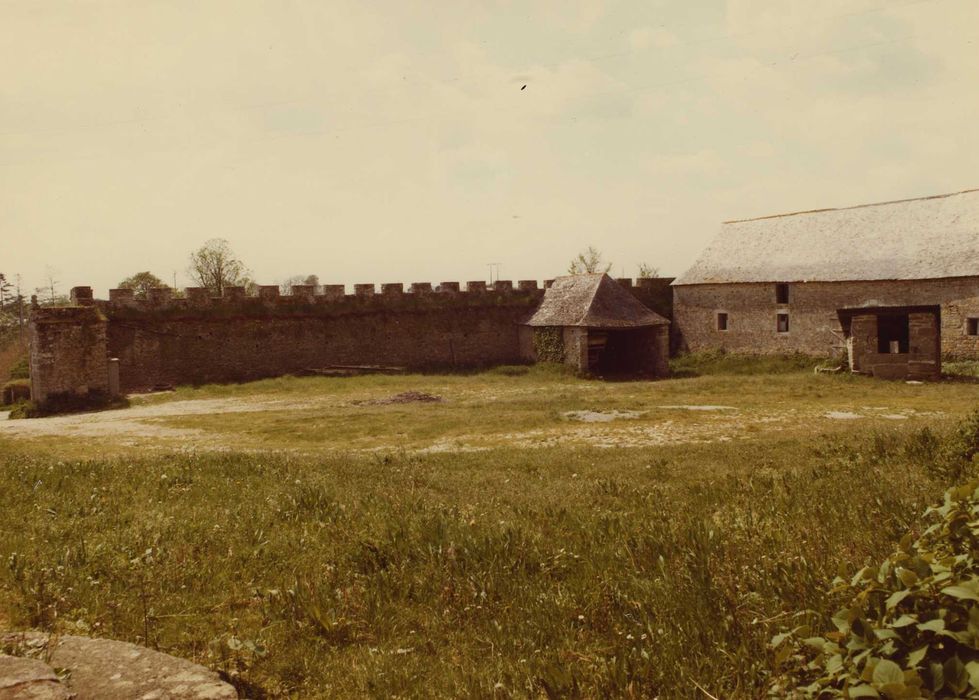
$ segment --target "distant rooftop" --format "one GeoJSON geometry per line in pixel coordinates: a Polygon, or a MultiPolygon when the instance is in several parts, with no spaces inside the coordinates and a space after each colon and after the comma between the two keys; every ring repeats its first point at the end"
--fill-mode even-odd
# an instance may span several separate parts
{"type": "Polygon", "coordinates": [[[693,266],[675,281],[673,285],[746,282],[781,282],[930,279],[952,277],[979,276],[979,188],[955,193],[834,209],[821,209],[724,222],[719,233],[693,266]]]}

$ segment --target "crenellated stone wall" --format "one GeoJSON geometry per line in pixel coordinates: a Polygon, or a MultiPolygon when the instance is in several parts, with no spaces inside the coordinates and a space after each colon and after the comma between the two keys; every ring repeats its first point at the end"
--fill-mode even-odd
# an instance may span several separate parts
{"type": "Polygon", "coordinates": [[[515,291],[511,285],[461,291],[458,283],[444,282],[439,284],[413,283],[356,284],[349,295],[341,285],[295,286],[285,296],[274,286],[260,287],[254,297],[237,288],[228,288],[220,298],[199,289],[187,289],[181,298],[148,297],[142,301],[122,290],[111,290],[109,302],[95,302],[108,319],[108,354],[119,359],[120,387],[126,393],[156,386],[252,380],[339,365],[372,365],[404,367],[411,369],[462,368],[521,362],[519,327],[544,294],[536,283],[515,291]]]}
{"type": "MultiPolygon", "coordinates": [[[[126,393],[171,385],[244,381],[342,365],[381,365],[411,369],[468,368],[531,361],[533,341],[522,324],[539,304],[545,288],[535,280],[522,281],[413,283],[355,284],[349,294],[343,285],[293,286],[287,295],[274,285],[259,286],[248,293],[242,287],[228,287],[220,297],[203,288],[188,288],[179,293],[167,288],[150,290],[142,297],[127,289],[110,289],[108,300],[96,300],[89,286],[72,289],[72,307],[34,309],[32,317],[32,376],[36,378],[35,398],[43,402],[51,393],[109,391],[109,357],[118,359],[119,391],[126,393]]],[[[668,280],[621,281],[644,303],[669,314],[668,280]]]]}

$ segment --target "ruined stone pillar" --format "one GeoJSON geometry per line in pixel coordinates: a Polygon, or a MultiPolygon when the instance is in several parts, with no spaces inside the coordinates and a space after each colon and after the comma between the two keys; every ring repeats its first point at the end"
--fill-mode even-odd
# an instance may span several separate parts
{"type": "Polygon", "coordinates": [[[33,308],[29,326],[30,348],[29,356],[32,400],[41,405],[60,395],[84,396],[90,394],[108,394],[109,388],[107,337],[107,320],[95,306],[33,308]]]}

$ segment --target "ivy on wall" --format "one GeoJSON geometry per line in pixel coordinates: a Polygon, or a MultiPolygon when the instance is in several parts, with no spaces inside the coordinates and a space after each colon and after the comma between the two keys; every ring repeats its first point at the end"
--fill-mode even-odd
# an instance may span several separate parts
{"type": "Polygon", "coordinates": [[[548,362],[563,363],[565,358],[564,355],[564,346],[562,329],[559,327],[539,327],[534,329],[534,348],[538,362],[548,362]]]}

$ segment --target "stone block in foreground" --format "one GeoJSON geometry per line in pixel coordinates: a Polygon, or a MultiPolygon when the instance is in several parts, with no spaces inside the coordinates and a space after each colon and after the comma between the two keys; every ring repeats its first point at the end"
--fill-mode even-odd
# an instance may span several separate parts
{"type": "MultiPolygon", "coordinates": [[[[0,700],[18,700],[29,698],[58,699],[72,697],[76,700],[128,700],[132,698],[167,700],[237,700],[238,695],[232,686],[222,681],[217,673],[195,663],[125,642],[69,635],[57,636],[34,632],[0,635],[5,645],[21,649],[33,656],[42,657],[47,666],[67,670],[66,679],[61,684],[69,693],[64,695],[4,695],[4,663],[6,659],[15,658],[19,662],[35,662],[39,659],[25,657],[0,657],[0,700]]],[[[39,675],[43,675],[40,667],[30,666],[39,675]]]]}

